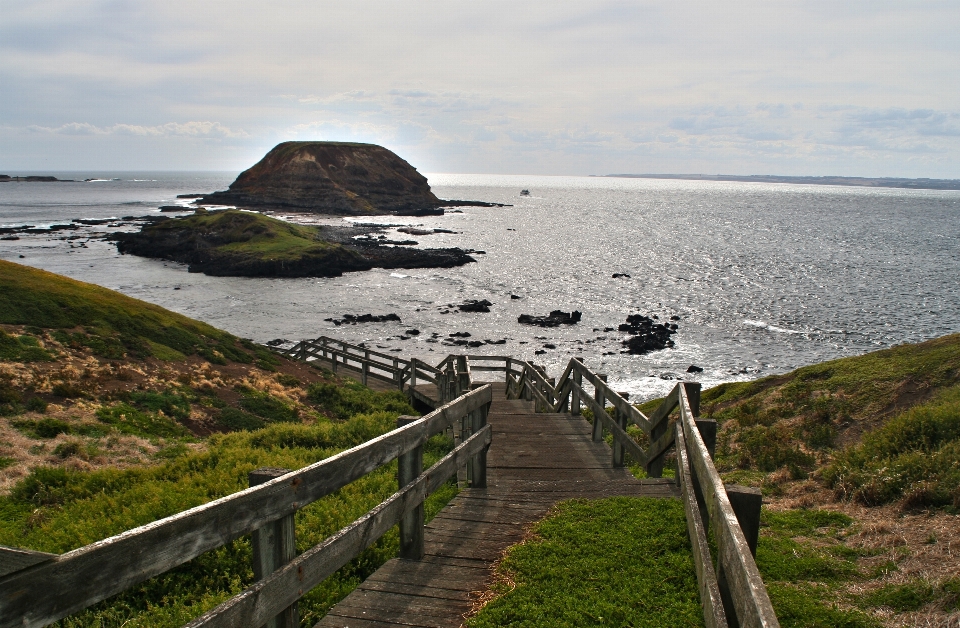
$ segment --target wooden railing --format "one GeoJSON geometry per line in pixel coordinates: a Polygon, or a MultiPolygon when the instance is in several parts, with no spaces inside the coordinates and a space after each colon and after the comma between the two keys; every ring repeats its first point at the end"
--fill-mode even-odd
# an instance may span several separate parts
{"type": "Polygon", "coordinates": [[[44,626],[123,591],[242,536],[253,534],[255,584],[187,625],[193,627],[296,626],[296,600],[400,523],[401,556],[414,559],[423,557],[423,501],[462,467],[468,466],[473,487],[486,487],[486,453],[492,437],[486,418],[493,395],[490,385],[471,390],[420,418],[400,421],[405,424],[382,436],[297,471],[260,470],[251,474],[251,484],[259,485],[58,556],[0,547],[0,628],[44,626]],[[394,460],[398,459],[399,490],[364,516],[299,556],[294,556],[293,517],[296,511],[394,460]],[[462,440],[450,453],[424,472],[421,452],[427,439],[452,425],[461,427],[462,440]]]}
{"type": "Polygon", "coordinates": [[[542,368],[528,362],[514,361],[505,367],[508,398],[522,398],[534,401],[537,411],[581,413],[581,405],[588,407],[593,417],[593,441],[603,440],[605,431],[612,436],[612,465],[624,467],[626,454],[645,468],[648,476],[661,478],[666,455],[674,451],[675,477],[683,499],[688,529],[693,551],[705,623],[708,628],[723,628],[728,626],[775,627],[779,625],[755,561],[759,527],[761,496],[758,490],[723,484],[713,462],[717,430],[715,421],[698,418],[700,384],[680,382],[650,416],[645,415],[607,384],[605,375],[594,373],[578,359],[572,359],[559,379],[548,378],[542,368]],[[643,447],[626,431],[630,424],[638,426],[647,437],[647,447],[643,447]],[[708,540],[710,533],[714,539],[717,557],[714,563],[708,540]],[[679,410],[678,418],[673,422],[670,415],[679,410]],[[612,405],[612,416],[608,413],[607,404],[612,405]]]}

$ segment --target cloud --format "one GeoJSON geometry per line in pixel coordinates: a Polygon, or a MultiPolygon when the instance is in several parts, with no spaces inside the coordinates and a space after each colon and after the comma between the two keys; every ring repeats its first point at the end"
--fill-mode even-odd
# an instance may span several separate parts
{"type": "Polygon", "coordinates": [[[155,126],[135,125],[119,123],[108,126],[98,126],[87,123],[69,123],[54,127],[35,125],[30,125],[26,128],[32,132],[56,135],[127,135],[149,137],[199,137],[240,138],[249,137],[248,133],[241,129],[236,130],[225,127],[218,122],[200,121],[191,121],[184,123],[177,123],[173,122],[155,126]]]}

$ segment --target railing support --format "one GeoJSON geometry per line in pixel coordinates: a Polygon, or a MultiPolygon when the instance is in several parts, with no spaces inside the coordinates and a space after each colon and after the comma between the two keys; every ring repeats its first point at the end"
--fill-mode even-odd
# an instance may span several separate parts
{"type": "MultiPolygon", "coordinates": [[[[578,416],[581,414],[581,409],[579,387],[582,386],[582,373],[575,368],[572,375],[575,386],[571,392],[570,403],[571,403],[570,410],[571,415],[578,416]]],[[[582,358],[574,358],[577,362],[582,363],[582,358]]]]}
{"type": "MultiPolygon", "coordinates": [[[[599,442],[603,440],[603,425],[602,420],[598,417],[594,417],[593,425],[592,438],[593,442],[599,442]]],[[[603,390],[599,387],[595,387],[595,399],[600,409],[605,408],[606,399],[603,390]]],[[[597,374],[597,376],[602,382],[607,382],[607,374],[597,374]]]]}
{"type": "MultiPolygon", "coordinates": [[[[755,559],[759,534],[762,497],[760,489],[729,484],[724,487],[739,524],[752,554],[755,559]]],[[[718,587],[726,610],[730,628],[736,628],[740,626],[737,620],[733,598],[724,569],[718,554],[716,569],[718,587]]]]}
{"type": "MultiPolygon", "coordinates": [[[[296,557],[295,528],[295,515],[291,514],[270,523],[252,532],[252,546],[254,579],[259,582],[296,557]]],[[[266,623],[266,628],[299,628],[299,616],[297,602],[266,623]]],[[[287,469],[277,468],[260,468],[248,473],[248,479],[250,487],[260,485],[291,472],[287,469]]]]}
{"type": "MultiPolygon", "coordinates": [[[[421,502],[417,507],[402,517],[399,523],[400,545],[400,558],[419,560],[423,558],[425,552],[424,543],[424,508],[421,502]]],[[[415,481],[423,471],[423,446],[419,445],[408,452],[398,457],[398,484],[400,489],[415,481]]],[[[397,428],[402,427],[419,419],[411,416],[400,416],[397,420],[397,428]]]]}
{"type": "MultiPolygon", "coordinates": [[[[616,437],[612,444],[612,466],[616,468],[624,466],[624,455],[625,451],[624,446],[616,437]]],[[[625,414],[621,412],[619,408],[615,408],[613,417],[616,424],[622,429],[626,430],[627,424],[627,418],[625,414]]]]}
{"type": "MultiPolygon", "coordinates": [[[[472,475],[471,480],[471,488],[486,488],[487,484],[487,448],[484,448],[481,452],[476,455],[472,461],[471,466],[472,475]]],[[[480,431],[487,423],[487,419],[489,410],[489,406],[485,405],[472,413],[472,431],[474,434],[480,431]]]]}

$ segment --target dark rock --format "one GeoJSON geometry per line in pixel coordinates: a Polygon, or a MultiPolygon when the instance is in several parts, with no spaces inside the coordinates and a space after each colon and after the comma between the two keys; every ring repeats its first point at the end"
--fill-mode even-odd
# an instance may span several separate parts
{"type": "Polygon", "coordinates": [[[630,274],[624,273],[614,273],[611,278],[631,278],[630,274]]]}
{"type": "Polygon", "coordinates": [[[195,199],[202,198],[206,195],[204,194],[180,194],[175,196],[177,197],[175,198],[186,199],[195,199]]]}
{"type": "Polygon", "coordinates": [[[521,299],[521,297],[517,295],[513,294],[511,294],[510,297],[512,300],[516,300],[521,299]]]}
{"type": "Polygon", "coordinates": [[[676,333],[675,325],[670,326],[653,322],[656,316],[652,318],[637,314],[627,316],[625,324],[619,325],[618,330],[634,335],[623,341],[622,345],[627,348],[626,353],[640,355],[674,346],[674,342],[670,339],[671,335],[676,333]]]}
{"type": "Polygon", "coordinates": [[[403,227],[396,230],[399,231],[398,232],[416,236],[432,235],[435,231],[431,229],[422,229],[410,227],[403,227]]]}
{"type": "Polygon", "coordinates": [[[566,313],[559,310],[551,311],[550,316],[536,316],[523,314],[518,317],[518,323],[533,325],[544,327],[556,327],[562,324],[569,325],[578,323],[581,319],[582,313],[578,311],[574,311],[571,313],[566,313]]]}
{"type": "Polygon", "coordinates": [[[337,326],[344,324],[349,324],[368,323],[373,322],[377,323],[382,322],[402,322],[400,317],[394,313],[382,315],[363,314],[361,315],[344,314],[341,319],[329,318],[323,320],[332,322],[337,326]]]}
{"type": "Polygon", "coordinates": [[[471,337],[471,334],[467,332],[457,332],[449,334],[449,337],[464,338],[471,337]]]}
{"type": "Polygon", "coordinates": [[[287,339],[278,338],[273,340],[268,341],[265,343],[267,346],[276,347],[289,342],[287,339]]]}
{"type": "Polygon", "coordinates": [[[670,372],[660,373],[659,378],[663,380],[679,380],[677,381],[684,379],[680,375],[670,372]]]}
{"type": "Polygon", "coordinates": [[[467,345],[472,348],[476,348],[481,346],[485,343],[482,341],[468,341],[467,345]]]}
{"type": "Polygon", "coordinates": [[[503,345],[507,343],[506,339],[502,339],[498,340],[487,340],[483,341],[487,344],[496,345],[503,345]]]}
{"type": "Polygon", "coordinates": [[[546,351],[544,350],[537,350],[533,353],[535,353],[535,355],[541,355],[546,353],[546,351]]]}
{"type": "Polygon", "coordinates": [[[670,320],[675,321],[679,321],[681,320],[680,316],[675,315],[670,317],[670,320]]]}
{"type": "Polygon", "coordinates": [[[492,303],[486,300],[468,300],[457,306],[461,312],[489,313],[492,303]]]}
{"type": "Polygon", "coordinates": [[[543,346],[543,348],[548,349],[556,349],[556,345],[551,343],[545,343],[543,346]]]}
{"type": "Polygon", "coordinates": [[[111,223],[113,219],[72,219],[71,222],[84,225],[91,226],[95,226],[100,225],[107,224],[111,223]]]}
{"type": "Polygon", "coordinates": [[[696,365],[691,364],[686,370],[687,373],[701,373],[705,370],[703,368],[696,365]]]}
{"type": "Polygon", "coordinates": [[[629,400],[630,396],[630,392],[620,391],[616,393],[625,400],[629,400]]]}
{"type": "Polygon", "coordinates": [[[420,330],[416,329],[410,329],[405,331],[405,333],[410,336],[417,336],[421,333],[420,330]]]}
{"type": "Polygon", "coordinates": [[[4,237],[0,237],[0,240],[7,241],[15,241],[20,239],[19,236],[2,236],[4,237]]]}
{"type": "Polygon", "coordinates": [[[193,208],[177,205],[165,205],[158,208],[160,212],[183,212],[194,211],[195,208],[193,208]]]}

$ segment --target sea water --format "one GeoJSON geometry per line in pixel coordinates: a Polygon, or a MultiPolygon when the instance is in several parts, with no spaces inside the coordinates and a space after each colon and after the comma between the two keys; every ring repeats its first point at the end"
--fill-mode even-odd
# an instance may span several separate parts
{"type": "MultiPolygon", "coordinates": [[[[437,217],[365,217],[361,222],[448,229],[455,232],[412,237],[387,228],[391,239],[416,239],[419,247],[461,247],[484,251],[474,263],[454,269],[375,270],[330,278],[272,279],[210,277],[187,272],[185,265],[118,254],[115,245],[102,239],[103,226],[35,235],[22,233],[17,241],[0,241],[0,257],[104,286],[171,309],[259,342],[280,338],[295,340],[325,335],[436,363],[449,353],[464,351],[427,340],[466,331],[472,340],[507,340],[468,350],[473,354],[508,355],[541,363],[554,375],[575,355],[637,399],[664,393],[681,377],[711,385],[784,372],[800,366],[960,331],[960,192],[776,184],[609,178],[428,174],[437,196],[504,203],[510,207],[469,207],[437,217]],[[666,320],[679,316],[674,348],[637,356],[622,353],[625,334],[610,331],[635,312],[666,320]],[[580,324],[546,329],[517,324],[519,314],[545,315],[554,310],[584,312],[580,324]],[[325,319],[351,314],[397,313],[403,322],[336,326],[325,319]],[[492,301],[490,313],[461,313],[448,307],[469,299],[492,301]],[[400,339],[409,328],[422,332],[416,337],[400,339]],[[705,369],[699,374],[685,373],[691,364],[705,369]]],[[[237,173],[95,173],[41,173],[97,181],[70,183],[0,183],[0,225],[46,226],[74,219],[156,215],[158,206],[178,203],[175,195],[225,189],[237,173]]],[[[358,222],[337,217],[322,222],[358,222]]]]}

